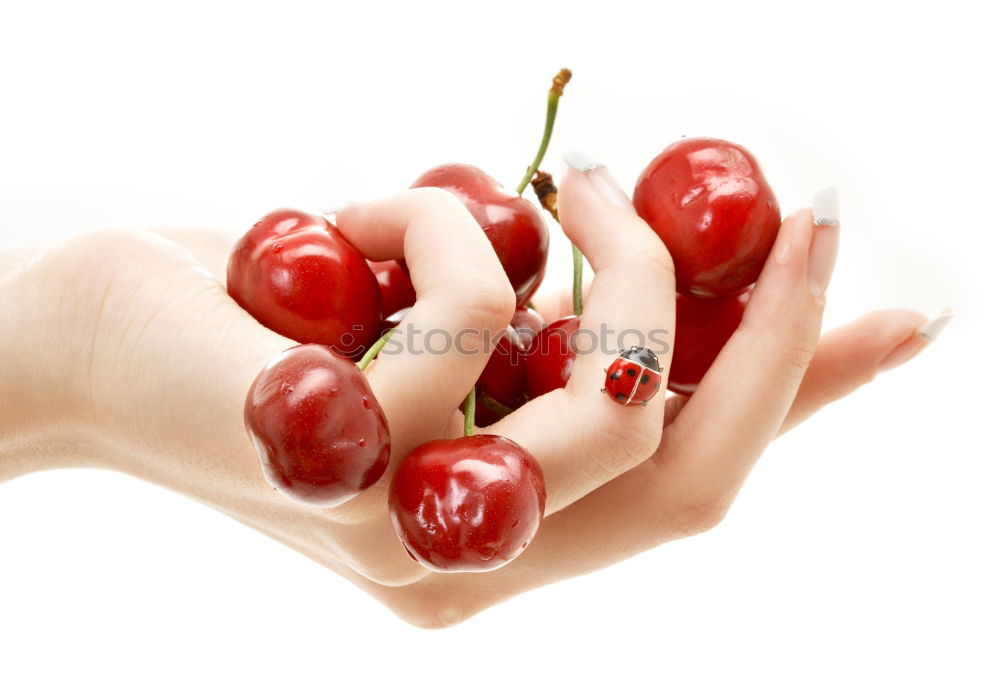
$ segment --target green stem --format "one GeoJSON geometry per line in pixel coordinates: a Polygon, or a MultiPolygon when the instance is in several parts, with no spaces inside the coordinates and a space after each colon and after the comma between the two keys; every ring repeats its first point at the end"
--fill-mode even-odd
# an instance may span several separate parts
{"type": "Polygon", "coordinates": [[[513,410],[480,390],[477,390],[477,402],[482,403],[484,407],[502,417],[512,414],[513,410]]]}
{"type": "Polygon", "coordinates": [[[583,311],[583,298],[582,289],[583,267],[583,255],[579,248],[575,244],[572,246],[573,256],[573,290],[572,294],[574,315],[579,317],[583,311]]]}
{"type": "Polygon", "coordinates": [[[542,139],[535,158],[516,189],[516,193],[521,196],[533,178],[544,157],[547,150],[552,133],[558,108],[559,100],[562,95],[564,87],[571,77],[571,72],[567,69],[562,69],[554,79],[548,95],[546,121],[542,139]]]}
{"type": "Polygon", "coordinates": [[[394,328],[388,331],[377,340],[357,364],[360,370],[364,371],[372,361],[384,347],[395,330],[394,328]]]}
{"type": "MultiPolygon", "coordinates": [[[[559,222],[558,205],[558,190],[553,182],[550,174],[543,172],[538,172],[532,182],[533,187],[540,203],[544,209],[548,211],[557,222],[559,222]]],[[[583,263],[584,257],[575,243],[572,247],[573,259],[573,285],[572,292],[573,312],[578,317],[582,314],[583,306],[582,281],[583,275],[583,263]]]]}
{"type": "Polygon", "coordinates": [[[476,398],[476,393],[475,386],[468,394],[465,402],[464,415],[464,436],[468,437],[474,434],[475,426],[476,398]]]}

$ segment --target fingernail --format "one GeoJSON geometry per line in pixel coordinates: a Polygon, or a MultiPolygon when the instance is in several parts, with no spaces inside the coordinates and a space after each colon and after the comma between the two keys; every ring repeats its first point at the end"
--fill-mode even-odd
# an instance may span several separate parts
{"type": "Polygon", "coordinates": [[[918,330],[918,335],[927,341],[932,342],[938,338],[953,318],[953,312],[949,309],[945,309],[935,318],[930,320],[918,330]]]}
{"type": "Polygon", "coordinates": [[[809,257],[809,281],[813,293],[818,299],[824,295],[831,279],[836,261],[839,239],[839,209],[836,187],[828,187],[816,193],[813,203],[813,218],[814,228],[809,257]]]}
{"type": "Polygon", "coordinates": [[[953,315],[950,310],[946,309],[937,317],[928,321],[916,332],[917,336],[908,339],[900,344],[888,354],[884,358],[877,367],[877,372],[882,373],[900,366],[910,360],[923,350],[928,344],[936,339],[951,320],[953,315]]]}
{"type": "Polygon", "coordinates": [[[815,194],[813,204],[813,210],[814,224],[818,226],[839,226],[839,202],[837,189],[834,185],[820,190],[815,194]]]}
{"type": "Polygon", "coordinates": [[[615,205],[631,208],[632,203],[605,166],[588,153],[580,149],[572,149],[564,153],[564,160],[571,167],[584,174],[598,192],[608,201],[615,205]]]}

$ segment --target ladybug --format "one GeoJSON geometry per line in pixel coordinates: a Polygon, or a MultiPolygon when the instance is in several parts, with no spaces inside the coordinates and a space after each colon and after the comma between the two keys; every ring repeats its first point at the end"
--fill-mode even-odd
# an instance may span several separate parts
{"type": "Polygon", "coordinates": [[[658,358],[649,348],[633,346],[628,350],[621,350],[618,356],[609,368],[605,369],[606,375],[605,387],[601,390],[618,403],[626,406],[640,404],[644,406],[653,398],[660,388],[663,368],[659,365],[658,358]]]}

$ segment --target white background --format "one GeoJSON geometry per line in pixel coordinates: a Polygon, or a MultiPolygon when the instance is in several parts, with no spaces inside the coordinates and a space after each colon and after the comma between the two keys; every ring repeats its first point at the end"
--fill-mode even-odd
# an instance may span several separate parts
{"type": "MultiPolygon", "coordinates": [[[[446,631],[417,631],[320,566],[199,504],[121,475],[79,471],[36,474],[0,486],[0,686],[103,685],[443,685],[655,685],[699,686],[914,685],[998,686],[998,568],[996,300],[998,156],[995,25],[978,3],[760,3],[630,3],[606,1],[585,9],[583,3],[273,3],[4,2],[0,18],[0,247],[54,240],[90,229],[217,225],[239,233],[275,206],[316,209],[403,189],[427,167],[446,161],[472,161],[512,186],[534,153],[550,77],[563,65],[574,69],[546,167],[561,173],[560,152],[573,144],[601,156],[628,190],[647,161],[680,135],[714,135],[736,140],[756,152],[786,212],[809,203],[815,189],[835,183],[841,191],[843,250],[829,296],[828,327],[877,307],[954,308],[955,323],[927,352],[773,444],[724,523],[706,535],[660,548],[604,572],[532,592],[446,631]]],[[[569,283],[569,249],[560,236],[551,253],[549,285],[569,283]]]]}

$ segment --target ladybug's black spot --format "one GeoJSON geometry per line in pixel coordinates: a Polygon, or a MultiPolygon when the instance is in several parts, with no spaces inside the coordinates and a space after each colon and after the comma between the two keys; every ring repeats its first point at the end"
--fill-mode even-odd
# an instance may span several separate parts
{"type": "Polygon", "coordinates": [[[636,369],[630,368],[627,371],[627,375],[630,377],[635,377],[637,374],[635,370],[636,369]]]}
{"type": "Polygon", "coordinates": [[[619,371],[615,371],[617,372],[612,373],[610,377],[610,379],[614,380],[618,380],[621,376],[621,372],[619,371]]]}
{"type": "Polygon", "coordinates": [[[626,395],[623,393],[617,393],[615,397],[617,401],[618,400],[620,401],[626,399],[626,395]]]}
{"type": "Polygon", "coordinates": [[[654,388],[653,386],[654,391],[658,390],[660,386],[660,382],[656,382],[658,383],[655,383],[654,388]]]}
{"type": "Polygon", "coordinates": [[[648,383],[650,379],[650,377],[648,374],[644,374],[641,378],[640,380],[640,384],[644,384],[643,385],[648,383]]]}

